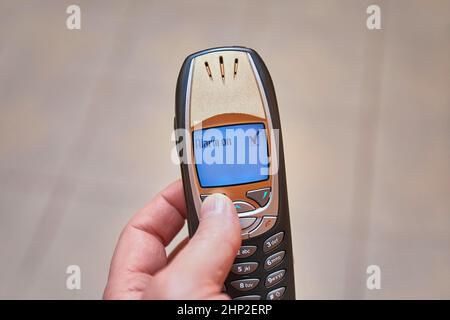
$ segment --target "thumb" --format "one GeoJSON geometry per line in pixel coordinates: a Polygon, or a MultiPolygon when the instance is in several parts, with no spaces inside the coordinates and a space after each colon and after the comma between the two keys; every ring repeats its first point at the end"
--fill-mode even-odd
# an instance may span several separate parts
{"type": "Polygon", "coordinates": [[[231,267],[241,243],[241,230],[238,216],[234,206],[230,199],[222,194],[214,194],[207,197],[203,203],[201,209],[198,229],[192,238],[183,250],[177,255],[169,266],[165,269],[166,273],[165,277],[176,278],[177,290],[179,294],[185,289],[190,296],[195,292],[200,293],[205,296],[209,294],[217,294],[221,289],[224,281],[231,267]],[[183,285],[185,288],[179,288],[183,285]]]}

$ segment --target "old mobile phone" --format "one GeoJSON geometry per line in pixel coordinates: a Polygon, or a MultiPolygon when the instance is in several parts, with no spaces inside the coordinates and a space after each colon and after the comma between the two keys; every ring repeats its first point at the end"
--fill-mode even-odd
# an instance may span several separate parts
{"type": "Polygon", "coordinates": [[[295,299],[294,274],[288,202],[280,119],[273,83],[266,67],[259,55],[253,49],[232,46],[208,49],[189,55],[181,67],[176,90],[176,112],[174,124],[177,133],[177,147],[181,162],[181,169],[188,214],[189,235],[193,235],[198,225],[198,214],[203,200],[211,193],[223,193],[233,201],[240,220],[242,232],[242,245],[224,285],[224,289],[233,299],[258,300],[295,299]]]}

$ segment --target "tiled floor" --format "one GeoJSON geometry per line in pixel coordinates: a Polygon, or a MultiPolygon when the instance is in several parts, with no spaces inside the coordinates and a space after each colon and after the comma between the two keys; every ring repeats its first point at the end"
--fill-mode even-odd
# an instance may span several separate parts
{"type": "Polygon", "coordinates": [[[82,31],[70,31],[65,28],[66,8],[72,1],[0,1],[0,293],[0,298],[100,298],[106,279],[110,257],[120,230],[132,214],[164,186],[179,176],[179,168],[170,162],[172,121],[176,77],[184,57],[191,52],[218,45],[238,44],[256,48],[267,64],[275,82],[283,123],[293,230],[298,298],[450,298],[450,1],[377,1],[382,9],[382,30],[370,31],[365,27],[366,9],[371,1],[155,1],[79,1],[82,11],[82,31]],[[76,263],[82,267],[82,291],[70,291],[65,288],[65,267],[76,263]],[[382,290],[366,290],[366,266],[375,263],[382,268],[382,290]]]}

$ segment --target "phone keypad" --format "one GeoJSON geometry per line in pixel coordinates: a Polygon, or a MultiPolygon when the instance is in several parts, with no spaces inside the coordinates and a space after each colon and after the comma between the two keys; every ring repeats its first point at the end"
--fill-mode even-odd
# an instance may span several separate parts
{"type": "Polygon", "coordinates": [[[286,289],[285,287],[282,287],[275,289],[269,292],[267,295],[266,299],[269,300],[280,300],[283,296],[286,289]]]}
{"type": "Polygon", "coordinates": [[[277,271],[267,276],[265,283],[266,288],[269,288],[279,283],[284,277],[286,272],[287,271],[283,269],[278,271],[277,271]]]}
{"type": "Polygon", "coordinates": [[[263,252],[266,253],[274,249],[280,245],[284,237],[284,232],[280,232],[268,238],[264,243],[263,252]]]}
{"type": "MultiPolygon", "coordinates": [[[[278,217],[269,211],[264,211],[261,215],[261,211],[253,217],[252,212],[256,212],[258,206],[258,210],[264,207],[268,204],[271,197],[272,196],[270,187],[253,190],[247,191],[242,199],[236,199],[232,202],[236,209],[236,212],[240,215],[244,214],[244,217],[240,217],[240,222],[242,231],[241,236],[243,240],[256,237],[266,232],[274,226],[278,217]]],[[[206,193],[200,195],[200,200],[203,202],[210,194],[206,193]]]]}
{"type": "Polygon", "coordinates": [[[232,281],[231,284],[234,288],[240,291],[248,291],[253,289],[256,288],[260,281],[260,280],[256,278],[251,278],[253,279],[243,279],[232,281]]]}
{"type": "Polygon", "coordinates": [[[233,203],[236,209],[237,213],[243,213],[255,210],[256,209],[254,206],[247,202],[243,201],[234,201],[233,203]]]}
{"type": "Polygon", "coordinates": [[[255,253],[257,249],[257,247],[255,246],[241,246],[237,253],[237,258],[245,258],[249,257],[255,253]]]}
{"type": "Polygon", "coordinates": [[[283,260],[285,255],[285,251],[280,251],[270,256],[265,260],[264,267],[265,270],[269,270],[275,267],[280,264],[283,260]]]}
{"type": "Polygon", "coordinates": [[[258,203],[260,207],[264,207],[268,202],[270,198],[271,192],[271,188],[262,188],[262,189],[247,191],[246,195],[248,198],[253,200],[258,203]]]}
{"type": "Polygon", "coordinates": [[[260,221],[257,227],[252,230],[247,235],[251,238],[258,236],[264,233],[273,227],[275,224],[277,217],[273,216],[263,216],[262,219],[259,219],[260,221]]]}
{"type": "Polygon", "coordinates": [[[250,227],[256,222],[257,218],[249,217],[247,218],[239,218],[241,227],[242,230],[250,227]]]}
{"type": "Polygon", "coordinates": [[[278,300],[284,297],[286,290],[286,285],[282,283],[286,276],[287,269],[282,265],[286,255],[286,251],[282,249],[275,251],[275,249],[280,247],[284,239],[285,232],[279,232],[263,240],[261,247],[253,246],[241,246],[237,253],[236,259],[238,259],[231,269],[232,273],[239,276],[243,276],[242,279],[233,280],[228,284],[237,291],[249,293],[246,295],[238,295],[234,300],[259,300],[264,298],[268,300],[278,300]],[[251,256],[259,250],[266,256],[262,268],[259,268],[259,263],[255,261],[251,261],[251,256]],[[269,290],[260,295],[261,288],[267,288],[269,290]],[[249,258],[250,261],[242,261],[242,259],[249,258]],[[259,276],[252,275],[254,272],[259,276]],[[264,273],[269,270],[268,274],[264,273]],[[276,268],[282,266],[277,270],[276,268]],[[254,291],[258,288],[257,292],[254,291]],[[261,270],[257,273],[257,270],[261,270]]]}
{"type": "Polygon", "coordinates": [[[245,262],[243,263],[238,263],[233,265],[231,271],[236,274],[241,275],[245,275],[254,272],[257,268],[259,264],[256,262],[245,262]]]}

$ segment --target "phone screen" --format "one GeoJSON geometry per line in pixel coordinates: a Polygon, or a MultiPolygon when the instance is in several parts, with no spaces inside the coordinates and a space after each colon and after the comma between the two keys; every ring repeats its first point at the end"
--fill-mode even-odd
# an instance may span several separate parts
{"type": "Polygon", "coordinates": [[[267,137],[265,127],[263,123],[248,123],[244,124],[228,125],[196,130],[193,133],[193,144],[196,170],[201,187],[219,187],[251,183],[267,180],[269,177],[269,161],[267,137]]]}

